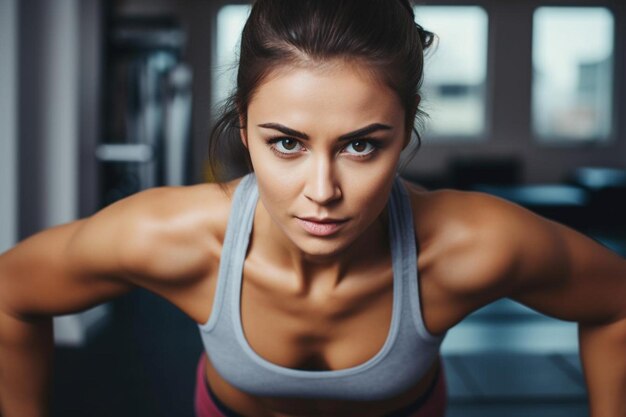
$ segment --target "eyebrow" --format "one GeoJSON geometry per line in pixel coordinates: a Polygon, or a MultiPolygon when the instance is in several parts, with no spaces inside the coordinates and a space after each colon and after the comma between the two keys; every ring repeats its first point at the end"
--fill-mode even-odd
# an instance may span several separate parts
{"type": "MultiPolygon", "coordinates": [[[[392,130],[391,126],[379,123],[374,123],[364,127],[340,136],[338,141],[350,141],[367,135],[380,130],[392,130]]],[[[279,131],[284,134],[306,140],[310,139],[308,135],[278,123],[266,123],[257,125],[260,127],[279,131]]]]}

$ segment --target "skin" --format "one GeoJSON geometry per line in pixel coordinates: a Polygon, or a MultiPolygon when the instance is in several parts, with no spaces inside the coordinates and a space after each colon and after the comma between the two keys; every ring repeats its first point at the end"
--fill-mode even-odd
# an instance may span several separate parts
{"type": "MultiPolygon", "coordinates": [[[[241,136],[250,153],[259,184],[260,200],[256,207],[253,230],[243,272],[242,301],[242,324],[248,344],[262,357],[281,366],[302,369],[344,369],[365,362],[379,351],[389,331],[392,297],[392,272],[388,241],[385,204],[408,133],[404,129],[404,110],[393,91],[348,63],[335,62],[319,68],[295,67],[274,72],[260,85],[247,110],[247,124],[241,136]],[[296,219],[299,215],[348,219],[337,233],[322,238],[309,235],[296,219]],[[371,149],[361,142],[338,142],[341,136],[375,123],[390,126],[367,135],[383,145],[364,159],[353,155],[371,149]],[[278,131],[286,127],[308,135],[308,141],[278,131]],[[276,150],[294,152],[286,158],[276,150]],[[290,140],[278,143],[277,136],[290,140]]],[[[219,263],[235,182],[226,184],[226,194],[215,184],[150,189],[120,201],[87,218],[40,232],[0,255],[0,408],[4,417],[46,415],[50,348],[49,315],[78,311],[125,293],[136,287],[146,288],[176,305],[197,323],[206,323],[211,313],[219,263]]],[[[408,184],[420,253],[417,262],[424,321],[429,332],[436,334],[447,331],[471,312],[499,298],[510,297],[551,316],[580,322],[581,354],[590,395],[591,417],[625,416],[626,410],[626,261],[580,233],[488,194],[450,190],[428,191],[408,184]]],[[[240,391],[221,378],[209,362],[205,373],[214,392],[228,406],[241,414],[259,416],[379,416],[404,406],[423,393],[436,373],[437,363],[407,393],[382,401],[360,403],[255,397],[240,391]]]]}

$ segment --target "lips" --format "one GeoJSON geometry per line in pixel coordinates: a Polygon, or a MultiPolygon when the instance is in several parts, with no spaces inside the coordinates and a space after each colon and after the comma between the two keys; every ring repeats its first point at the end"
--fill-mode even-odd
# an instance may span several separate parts
{"type": "Polygon", "coordinates": [[[323,223],[321,224],[330,223],[339,223],[344,222],[348,219],[329,218],[331,217],[324,218],[306,217],[298,217],[299,219],[316,223],[323,223]]]}
{"type": "Polygon", "coordinates": [[[347,219],[322,218],[306,217],[296,217],[296,220],[303,229],[310,234],[316,236],[328,236],[333,234],[343,227],[343,226],[347,221],[347,219]]]}

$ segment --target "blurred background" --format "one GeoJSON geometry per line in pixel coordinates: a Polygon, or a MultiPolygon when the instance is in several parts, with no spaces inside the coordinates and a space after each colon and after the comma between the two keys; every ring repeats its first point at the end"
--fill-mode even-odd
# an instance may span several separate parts
{"type": "MultiPolygon", "coordinates": [[[[207,140],[219,104],[232,89],[239,34],[250,8],[249,2],[212,0],[0,0],[0,252],[43,228],[85,217],[121,198],[151,186],[196,184],[209,180],[206,167],[207,140]]],[[[515,0],[505,1],[433,0],[415,6],[417,22],[438,35],[436,46],[427,54],[422,104],[430,116],[424,123],[422,149],[404,168],[401,175],[430,189],[451,188],[489,192],[581,231],[622,256],[626,256],[626,64],[626,4],[616,0],[515,0]]],[[[138,291],[84,313],[57,318],[55,333],[57,347],[53,416],[192,416],[194,368],[202,347],[195,323],[148,292],[138,291]]],[[[449,333],[443,347],[450,398],[449,416],[587,416],[587,402],[579,359],[575,324],[554,320],[506,299],[479,310],[449,333]]]]}

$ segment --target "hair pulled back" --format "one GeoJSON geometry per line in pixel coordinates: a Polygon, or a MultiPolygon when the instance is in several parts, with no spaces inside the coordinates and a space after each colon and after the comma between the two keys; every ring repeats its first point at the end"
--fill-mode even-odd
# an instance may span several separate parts
{"type": "Polygon", "coordinates": [[[434,35],[415,23],[415,16],[409,0],[257,0],[243,29],[239,59],[236,88],[226,102],[209,138],[209,165],[213,178],[221,180],[224,171],[243,173],[250,172],[252,168],[247,151],[239,139],[239,129],[245,126],[248,106],[257,89],[270,72],[284,66],[310,66],[321,65],[337,59],[353,62],[372,72],[397,93],[405,110],[406,134],[414,130],[420,147],[421,139],[415,126],[416,116],[419,124],[425,114],[419,109],[416,97],[422,84],[424,51],[432,44],[434,35]]]}

